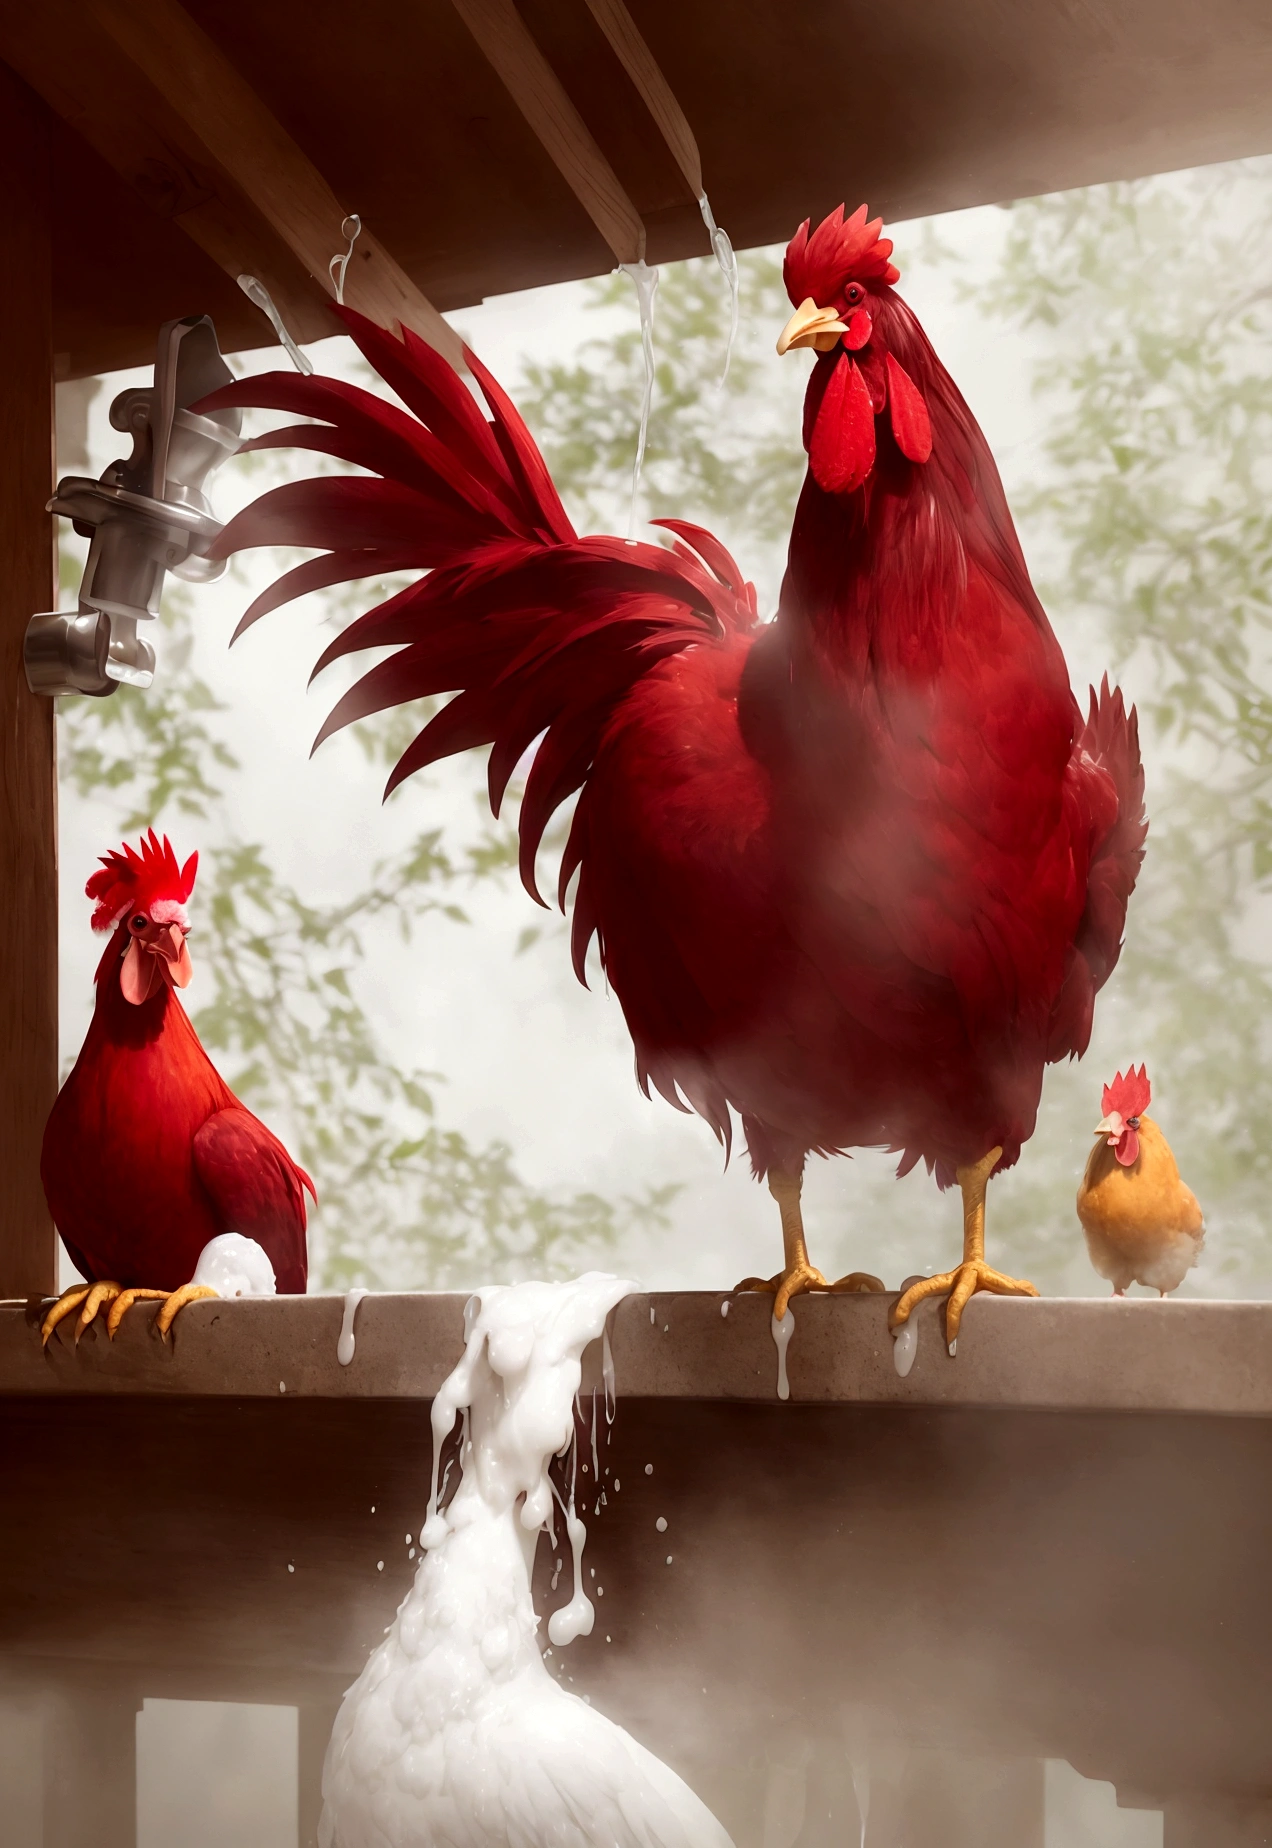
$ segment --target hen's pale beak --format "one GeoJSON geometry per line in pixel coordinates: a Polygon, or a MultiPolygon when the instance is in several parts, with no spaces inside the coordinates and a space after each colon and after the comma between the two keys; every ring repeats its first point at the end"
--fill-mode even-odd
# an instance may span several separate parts
{"type": "Polygon", "coordinates": [[[1118,1141],[1124,1132],[1125,1126],[1122,1116],[1116,1112],[1112,1112],[1101,1119],[1100,1123],[1096,1127],[1095,1134],[1108,1136],[1110,1143],[1118,1141]]]}
{"type": "Polygon", "coordinates": [[[819,308],[812,297],[805,299],[790,318],[777,341],[777,353],[783,355],[794,348],[811,347],[820,352],[830,352],[848,329],[834,308],[819,308]]]}

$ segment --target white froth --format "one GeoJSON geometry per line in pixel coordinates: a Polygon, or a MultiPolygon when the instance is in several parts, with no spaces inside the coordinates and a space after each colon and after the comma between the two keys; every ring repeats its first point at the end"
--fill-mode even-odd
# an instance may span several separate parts
{"type": "Polygon", "coordinates": [[[221,1297],[228,1299],[244,1296],[272,1296],[276,1294],[276,1278],[270,1259],[259,1243],[243,1235],[233,1232],[216,1236],[202,1249],[191,1282],[211,1288],[221,1297]]]}
{"type": "MultiPolygon", "coordinates": [[[[530,1284],[481,1290],[467,1319],[466,1352],[433,1403],[434,1466],[428,1518],[418,1541],[428,1549],[394,1622],[342,1704],[323,1770],[322,1848],[479,1848],[498,1842],[541,1848],[732,1848],[723,1828],[678,1777],[620,1728],[553,1679],[541,1656],[529,1583],[534,1551],[552,1504],[551,1460],[571,1448],[583,1349],[601,1334],[606,1315],[635,1285],[594,1273],[568,1284],[530,1284]],[[471,1412],[458,1486],[444,1514],[437,1505],[440,1451],[463,1407],[471,1412]]],[[[574,1570],[574,1597],[548,1624],[554,1645],[591,1624],[592,1608],[581,1588],[583,1528],[571,1497],[564,1511],[574,1570]]]]}

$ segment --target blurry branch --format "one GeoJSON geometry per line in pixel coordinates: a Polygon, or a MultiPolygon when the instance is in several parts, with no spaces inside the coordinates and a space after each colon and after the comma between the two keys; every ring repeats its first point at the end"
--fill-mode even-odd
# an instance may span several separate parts
{"type": "MultiPolygon", "coordinates": [[[[718,269],[708,258],[666,267],[661,276],[655,331],[657,365],[653,411],[643,479],[647,518],[672,515],[708,524],[744,526],[753,555],[757,542],[785,545],[805,465],[797,434],[807,372],[797,363],[780,368],[772,347],[789,313],[779,262],[769,252],[747,252],[739,257],[742,310],[739,337],[724,390],[718,388],[723,329],[718,269]]],[[[514,396],[543,450],[553,477],[581,528],[625,531],[626,506],[644,376],[636,314],[626,278],[610,277],[588,284],[590,307],[625,319],[617,332],[585,342],[574,365],[525,363],[514,396]]],[[[754,572],[754,556],[738,560],[749,575],[754,572]]]]}

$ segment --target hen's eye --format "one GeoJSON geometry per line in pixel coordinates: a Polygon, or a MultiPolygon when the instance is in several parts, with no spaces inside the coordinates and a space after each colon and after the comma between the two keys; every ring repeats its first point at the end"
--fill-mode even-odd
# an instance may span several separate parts
{"type": "Polygon", "coordinates": [[[1140,1120],[1138,1116],[1132,1116],[1127,1119],[1127,1127],[1137,1131],[1140,1126],[1140,1120]]]}
{"type": "Polygon", "coordinates": [[[856,305],[863,299],[864,291],[858,283],[851,283],[846,292],[846,300],[849,305],[856,305]]]}
{"type": "Polygon", "coordinates": [[[135,931],[140,931],[146,927],[148,920],[145,915],[140,913],[133,916],[130,922],[131,928],[135,931]]]}

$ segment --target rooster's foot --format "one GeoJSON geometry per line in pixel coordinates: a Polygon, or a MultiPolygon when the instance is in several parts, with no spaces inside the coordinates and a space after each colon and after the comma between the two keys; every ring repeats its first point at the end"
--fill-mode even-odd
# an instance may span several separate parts
{"type": "Polygon", "coordinates": [[[107,1322],[107,1332],[113,1340],[127,1311],[139,1300],[154,1300],[162,1302],[163,1306],[154,1320],[154,1330],[165,1340],[176,1316],[189,1302],[217,1297],[217,1292],[209,1286],[189,1283],[172,1292],[157,1289],[133,1288],[119,1292],[111,1307],[107,1322]]]}
{"type": "Polygon", "coordinates": [[[779,1321],[784,1319],[790,1300],[794,1295],[811,1292],[839,1293],[882,1292],[885,1287],[879,1279],[863,1272],[854,1272],[834,1282],[827,1280],[821,1272],[810,1264],[803,1263],[767,1279],[753,1277],[745,1279],[736,1286],[736,1292],[751,1291],[771,1293],[775,1295],[774,1316],[779,1321]]]}
{"type": "Polygon", "coordinates": [[[945,1315],[947,1343],[952,1353],[957,1342],[964,1307],[974,1294],[982,1291],[1003,1295],[1037,1297],[1039,1292],[1032,1283],[1011,1278],[993,1269],[982,1259],[969,1257],[949,1272],[920,1280],[907,1289],[893,1307],[889,1319],[889,1325],[893,1332],[905,1323],[918,1303],[929,1297],[947,1295],[945,1315]]]}
{"type": "Polygon", "coordinates": [[[84,1332],[104,1305],[114,1302],[121,1294],[122,1286],[114,1281],[101,1281],[93,1284],[83,1283],[72,1286],[62,1293],[47,1313],[42,1326],[42,1345],[46,1347],[52,1334],[61,1322],[81,1307],[81,1313],[73,1340],[77,1346],[84,1332]]]}

